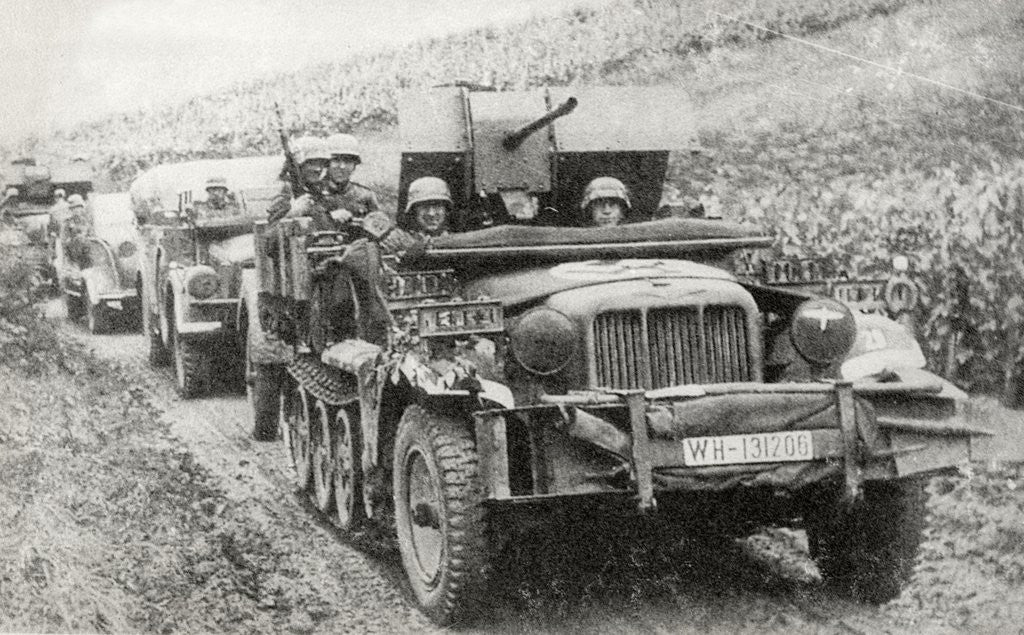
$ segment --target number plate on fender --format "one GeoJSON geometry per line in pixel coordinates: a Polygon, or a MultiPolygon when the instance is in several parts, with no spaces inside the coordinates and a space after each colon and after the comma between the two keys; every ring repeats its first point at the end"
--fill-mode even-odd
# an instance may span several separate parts
{"type": "Polygon", "coordinates": [[[504,330],[503,312],[501,304],[495,301],[473,301],[461,303],[421,305],[417,308],[418,333],[422,337],[459,335],[464,334],[498,332],[504,330]]]}
{"type": "Polygon", "coordinates": [[[804,461],[813,459],[813,450],[812,435],[810,431],[787,431],[780,432],[740,435],[697,437],[683,439],[684,455],[684,465],[689,466],[706,466],[753,463],[769,463],[789,461],[804,461]]]}

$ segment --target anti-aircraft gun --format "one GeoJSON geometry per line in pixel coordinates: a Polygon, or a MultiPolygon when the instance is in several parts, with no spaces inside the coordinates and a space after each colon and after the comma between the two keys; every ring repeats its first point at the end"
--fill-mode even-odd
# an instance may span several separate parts
{"type": "Polygon", "coordinates": [[[964,394],[924,369],[920,348],[901,326],[879,315],[862,314],[831,298],[818,296],[783,276],[737,276],[730,270],[737,250],[767,247],[773,238],[725,221],[675,217],[656,219],[670,151],[692,147],[693,115],[680,91],[654,88],[561,88],[501,93],[449,87],[402,97],[398,113],[403,147],[399,185],[399,227],[411,182],[423,176],[442,177],[452,189],[451,232],[377,263],[376,231],[353,227],[314,233],[305,218],[255,226],[261,323],[292,347],[296,358],[285,367],[257,369],[257,436],[267,438],[278,417],[300,487],[343,528],[392,518],[408,580],[422,609],[440,625],[458,620],[480,599],[497,553],[517,543],[520,528],[587,509],[618,525],[638,521],[651,530],[716,529],[740,534],[763,525],[803,526],[825,579],[854,598],[876,602],[896,597],[912,570],[924,522],[924,478],[969,460],[976,434],[958,418],[964,394]],[[602,175],[620,179],[630,191],[626,225],[587,227],[579,206],[586,183],[602,175]],[[387,337],[380,338],[381,304],[386,307],[387,337]]]}

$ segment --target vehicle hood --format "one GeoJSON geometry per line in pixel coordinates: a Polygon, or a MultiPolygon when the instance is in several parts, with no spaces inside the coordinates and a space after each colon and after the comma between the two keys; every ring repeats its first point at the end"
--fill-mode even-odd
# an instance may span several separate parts
{"type": "Polygon", "coordinates": [[[484,275],[467,283],[464,288],[466,297],[475,299],[481,296],[500,301],[504,306],[509,307],[536,302],[556,293],[568,290],[630,280],[684,278],[735,281],[734,277],[724,270],[691,261],[666,259],[621,259],[617,260],[593,260],[559,264],[554,266],[531,268],[517,271],[484,275]]]}

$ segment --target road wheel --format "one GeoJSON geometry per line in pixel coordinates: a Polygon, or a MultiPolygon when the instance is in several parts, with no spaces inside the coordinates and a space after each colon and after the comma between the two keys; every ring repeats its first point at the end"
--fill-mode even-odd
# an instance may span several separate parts
{"type": "Polygon", "coordinates": [[[186,340],[180,336],[176,329],[171,330],[177,392],[183,399],[191,399],[202,395],[208,392],[210,383],[209,360],[199,343],[186,340]]]}
{"type": "Polygon", "coordinates": [[[334,495],[333,489],[335,464],[333,456],[334,446],[331,428],[333,417],[333,408],[321,400],[317,398],[313,405],[313,411],[311,419],[312,469],[312,475],[313,485],[310,497],[315,507],[324,514],[333,511],[334,495]]]}
{"type": "Polygon", "coordinates": [[[285,368],[278,364],[254,364],[246,347],[246,392],[253,432],[253,438],[258,441],[272,441],[277,438],[280,413],[282,382],[285,368]]]}
{"type": "Polygon", "coordinates": [[[364,517],[362,490],[361,450],[358,405],[338,408],[335,419],[334,470],[334,484],[336,523],[341,529],[348,530],[359,526],[364,517]]]}
{"type": "Polygon", "coordinates": [[[308,492],[312,484],[310,431],[306,392],[289,375],[283,379],[280,401],[280,426],[296,477],[296,485],[300,491],[308,492]]]}
{"type": "Polygon", "coordinates": [[[879,604],[896,598],[910,578],[922,538],[926,515],[924,482],[920,480],[870,482],[865,484],[863,499],[852,506],[843,506],[836,495],[816,498],[813,509],[806,514],[806,528],[811,555],[816,561],[826,583],[842,594],[863,602],[879,604]]]}
{"type": "Polygon", "coordinates": [[[424,612],[439,625],[447,625],[465,618],[486,588],[489,561],[483,491],[478,476],[478,458],[474,438],[463,421],[432,413],[414,405],[406,409],[400,422],[394,449],[393,488],[397,537],[404,567],[413,590],[424,612]]]}
{"type": "Polygon", "coordinates": [[[82,300],[85,305],[87,324],[90,333],[95,335],[100,334],[105,334],[110,332],[110,317],[105,306],[101,304],[93,304],[89,299],[87,289],[83,294],[82,300]]]}

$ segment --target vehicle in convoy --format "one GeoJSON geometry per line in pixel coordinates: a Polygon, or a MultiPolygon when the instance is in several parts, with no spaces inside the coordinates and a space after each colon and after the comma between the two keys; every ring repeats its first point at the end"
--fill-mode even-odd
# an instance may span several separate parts
{"type": "Polygon", "coordinates": [[[77,244],[61,228],[51,236],[51,255],[58,287],[64,298],[69,319],[77,319],[85,315],[90,332],[96,334],[109,332],[116,324],[138,328],[141,320],[141,306],[136,283],[139,271],[137,250],[138,232],[127,192],[103,194],[94,194],[88,202],[90,227],[83,237],[84,244],[77,244]],[[84,250],[85,254],[72,254],[75,249],[84,250]]]}
{"type": "MultiPolygon", "coordinates": [[[[208,393],[215,377],[229,381],[236,377],[240,388],[244,376],[247,329],[246,288],[254,288],[252,227],[255,220],[265,218],[270,201],[279,192],[278,174],[282,164],[281,157],[254,157],[242,159],[204,160],[158,166],[137,177],[130,189],[132,208],[140,228],[139,273],[135,282],[142,300],[143,331],[149,338],[149,360],[155,366],[173,363],[178,393],[188,399],[208,393]],[[204,202],[202,192],[211,178],[225,180],[232,195],[225,207],[214,210],[204,202]]],[[[255,290],[250,301],[255,304],[255,290]]]]}
{"type": "Polygon", "coordinates": [[[377,222],[316,233],[302,217],[255,226],[260,322],[296,353],[288,366],[256,365],[254,421],[269,426],[277,414],[301,488],[343,528],[392,518],[408,580],[422,609],[440,625],[458,620],[481,598],[497,554],[517,541],[519,528],[585,509],[669,534],[699,527],[739,533],[770,524],[803,527],[825,580],[855,598],[876,602],[896,597],[911,572],[925,520],[925,478],[969,460],[976,435],[960,418],[963,393],[926,370],[919,345],[901,325],[877,313],[862,313],[814,289],[860,300],[887,296],[873,279],[865,284],[772,266],[732,271],[737,253],[769,247],[773,239],[741,225],[699,218],[655,218],[670,151],[691,148],[693,116],[679,91],[648,88],[560,88],[502,93],[443,88],[402,97],[398,114],[402,142],[399,211],[411,182],[422,176],[442,177],[451,187],[453,231],[399,255],[379,257],[377,222]],[[632,198],[625,225],[587,228],[579,203],[587,182],[609,175],[625,183],[632,198]],[[379,329],[380,302],[390,317],[387,341],[371,341],[379,329]]]}
{"type": "Polygon", "coordinates": [[[66,163],[47,165],[40,165],[35,158],[20,158],[12,161],[0,170],[0,208],[4,216],[15,221],[26,233],[30,245],[38,248],[37,266],[44,281],[52,283],[56,277],[46,254],[49,244],[48,227],[51,209],[61,196],[68,197],[77,194],[87,200],[93,190],[93,172],[85,160],[76,160],[66,163]]]}

